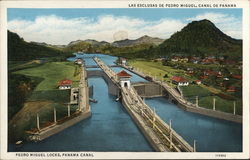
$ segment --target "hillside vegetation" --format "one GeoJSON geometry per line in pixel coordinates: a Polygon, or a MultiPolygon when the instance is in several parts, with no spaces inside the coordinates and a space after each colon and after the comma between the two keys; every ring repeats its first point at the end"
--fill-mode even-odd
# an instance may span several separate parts
{"type": "Polygon", "coordinates": [[[11,61],[15,61],[30,60],[42,58],[47,57],[58,57],[58,58],[67,56],[66,52],[63,52],[59,50],[53,48],[40,45],[32,43],[29,43],[25,41],[21,38],[17,34],[10,31],[8,31],[8,60],[11,61]]]}
{"type": "Polygon", "coordinates": [[[241,59],[242,57],[242,41],[234,39],[228,36],[219,30],[213,23],[208,20],[203,20],[199,21],[194,21],[189,24],[180,31],[173,34],[170,38],[165,41],[157,48],[156,53],[163,55],[171,54],[176,53],[178,54],[203,56],[209,55],[220,56],[226,56],[231,59],[236,59],[234,58],[241,59]]]}

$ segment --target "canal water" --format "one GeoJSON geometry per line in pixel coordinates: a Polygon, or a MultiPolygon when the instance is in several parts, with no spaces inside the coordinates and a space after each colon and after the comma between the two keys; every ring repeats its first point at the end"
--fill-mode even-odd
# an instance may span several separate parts
{"type": "Polygon", "coordinates": [[[66,60],[73,61],[78,58],[81,58],[85,60],[85,64],[88,65],[97,65],[93,59],[94,56],[100,58],[105,64],[110,65],[115,65],[114,61],[115,62],[117,58],[118,57],[112,56],[101,54],[76,54],[76,56],[75,57],[71,57],[66,60]]]}
{"type": "MultiPolygon", "coordinates": [[[[93,98],[99,101],[96,103],[91,103],[92,113],[92,117],[77,124],[53,136],[48,138],[41,142],[24,144],[21,148],[15,149],[14,146],[9,145],[9,151],[144,151],[149,152],[153,150],[121,104],[120,102],[115,102],[116,97],[109,95],[107,85],[101,77],[88,78],[89,86],[94,85],[94,93],[93,98]]],[[[176,132],[184,138],[189,144],[193,145],[193,139],[197,140],[197,151],[204,152],[228,152],[238,152],[242,151],[242,125],[235,123],[205,116],[184,111],[175,105],[169,102],[164,98],[158,98],[146,99],[145,101],[151,108],[155,108],[157,113],[167,124],[171,118],[172,122],[172,125],[176,132]]],[[[92,58],[94,56],[101,58],[107,65],[113,65],[113,63],[117,58],[112,56],[97,54],[85,54],[83,55],[76,55],[76,57],[69,58],[68,60],[73,61],[77,58],[84,58],[86,65],[96,65],[92,58]]],[[[128,71],[128,73],[132,75],[132,82],[146,81],[143,78],[128,71]]],[[[112,67],[113,71],[120,72],[123,68],[117,67],[112,67]]],[[[87,70],[94,70],[92,67],[87,70]]]]}
{"type": "Polygon", "coordinates": [[[197,151],[202,152],[238,152],[242,151],[242,129],[241,124],[231,122],[223,120],[189,112],[185,111],[173,104],[169,102],[166,98],[161,97],[159,98],[146,99],[145,101],[151,108],[155,108],[156,112],[165,122],[169,123],[170,118],[172,121],[172,126],[176,132],[180,135],[191,145],[193,145],[194,138],[196,141],[196,146],[197,151]]]}

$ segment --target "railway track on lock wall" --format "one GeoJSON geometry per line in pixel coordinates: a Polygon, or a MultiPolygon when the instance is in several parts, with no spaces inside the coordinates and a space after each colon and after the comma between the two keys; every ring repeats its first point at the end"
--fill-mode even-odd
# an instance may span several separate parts
{"type": "Polygon", "coordinates": [[[180,138],[176,136],[176,133],[171,127],[166,125],[166,123],[161,120],[152,109],[149,108],[138,95],[135,91],[134,88],[129,89],[131,90],[125,89],[132,104],[130,108],[135,112],[140,115],[148,127],[150,127],[157,136],[162,144],[168,148],[171,152],[189,152],[193,151],[192,147],[183,145],[182,140],[177,139],[180,138]]]}

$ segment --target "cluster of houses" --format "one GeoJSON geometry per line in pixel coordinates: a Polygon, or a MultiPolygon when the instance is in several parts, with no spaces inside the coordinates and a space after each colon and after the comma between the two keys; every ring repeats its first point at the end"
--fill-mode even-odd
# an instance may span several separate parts
{"type": "Polygon", "coordinates": [[[233,60],[227,60],[223,58],[225,57],[221,56],[217,58],[214,56],[208,56],[203,58],[194,56],[187,56],[189,57],[181,56],[174,56],[168,60],[171,60],[169,61],[176,62],[188,63],[199,64],[224,64],[233,65],[237,64],[237,62],[233,60]]]}
{"type": "MultiPolygon", "coordinates": [[[[219,80],[220,80],[219,86],[224,87],[227,92],[234,92],[236,91],[236,87],[233,85],[229,85],[231,86],[226,85],[231,79],[238,80],[237,84],[242,84],[242,75],[240,74],[234,74],[232,73],[225,75],[220,71],[210,70],[212,69],[201,70],[197,71],[196,69],[189,67],[187,68],[186,69],[186,74],[191,75],[193,75],[197,73],[198,72],[200,72],[200,76],[199,79],[196,80],[191,83],[197,84],[199,85],[200,84],[205,80],[213,76],[214,77],[219,80]]],[[[197,57],[189,57],[175,56],[170,59],[169,60],[173,62],[191,63],[198,64],[228,64],[232,65],[236,64],[236,61],[230,60],[226,60],[222,57],[217,58],[217,59],[213,56],[206,57],[202,59],[203,58],[197,57]]],[[[182,77],[175,76],[171,78],[172,82],[173,83],[180,86],[185,86],[189,85],[188,80],[182,77]]]]}
{"type": "MultiPolygon", "coordinates": [[[[213,76],[217,79],[221,79],[220,83],[218,85],[221,87],[225,87],[227,82],[231,81],[229,80],[231,79],[238,80],[238,84],[242,85],[242,75],[240,74],[230,74],[230,76],[226,77],[225,78],[221,72],[221,71],[208,70],[204,70],[203,69],[202,74],[199,79],[196,80],[191,82],[191,83],[195,84],[200,85],[204,80],[209,78],[209,77],[213,76]]],[[[188,80],[180,76],[173,76],[171,79],[173,84],[175,84],[179,86],[188,86],[190,83],[188,80]]],[[[224,89],[228,92],[236,92],[236,87],[232,85],[230,86],[228,86],[224,89]]],[[[186,71],[187,74],[192,75],[196,72],[195,71],[193,68],[187,68],[186,71]]]]}

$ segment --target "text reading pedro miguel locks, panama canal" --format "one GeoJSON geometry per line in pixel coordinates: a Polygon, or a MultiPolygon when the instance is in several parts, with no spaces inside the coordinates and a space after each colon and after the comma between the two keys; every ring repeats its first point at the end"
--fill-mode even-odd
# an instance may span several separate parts
{"type": "Polygon", "coordinates": [[[136,8],[136,7],[141,8],[148,8],[152,7],[157,8],[155,7],[164,8],[235,8],[236,6],[236,4],[150,4],[152,3],[146,4],[138,4],[132,3],[127,5],[129,6],[127,7],[131,7],[136,8]]]}
{"type": "Polygon", "coordinates": [[[69,157],[67,158],[72,157],[70,158],[74,157],[72,158],[81,157],[94,157],[94,154],[92,153],[16,153],[16,156],[19,157],[69,157]]]}

